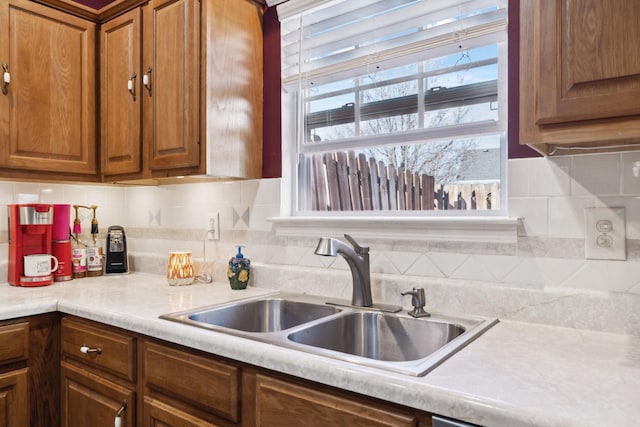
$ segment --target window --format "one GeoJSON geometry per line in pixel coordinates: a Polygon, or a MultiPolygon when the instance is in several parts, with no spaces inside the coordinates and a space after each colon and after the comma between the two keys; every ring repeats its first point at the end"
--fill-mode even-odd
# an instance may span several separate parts
{"type": "Polygon", "coordinates": [[[291,166],[283,169],[283,179],[290,179],[291,211],[292,216],[383,216],[502,215],[506,213],[505,198],[507,67],[506,0],[292,0],[277,7],[281,22],[283,99],[283,144],[291,166]]]}

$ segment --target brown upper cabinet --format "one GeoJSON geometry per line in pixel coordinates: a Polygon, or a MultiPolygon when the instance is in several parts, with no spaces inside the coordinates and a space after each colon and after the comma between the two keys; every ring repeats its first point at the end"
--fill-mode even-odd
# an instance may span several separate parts
{"type": "Polygon", "coordinates": [[[634,1],[613,2],[602,0],[525,0],[520,3],[520,143],[530,145],[546,155],[640,149],[640,55],[636,47],[640,44],[640,11],[634,1]]]}
{"type": "Polygon", "coordinates": [[[96,41],[96,24],[27,0],[3,0],[0,4],[0,62],[3,66],[0,99],[0,167],[4,176],[21,177],[33,177],[33,171],[41,172],[41,176],[51,176],[67,179],[95,180],[97,171],[96,158],[96,41]]]}
{"type": "Polygon", "coordinates": [[[260,178],[262,174],[262,6],[250,0],[117,0],[92,14],[88,8],[70,0],[44,0],[49,6],[25,0],[0,0],[0,63],[3,67],[0,85],[0,177],[116,182],[137,180],[155,183],[157,179],[193,175],[221,178],[260,178]]]}
{"type": "Polygon", "coordinates": [[[153,0],[148,3],[113,19],[103,25],[101,33],[101,123],[102,173],[107,176],[138,173],[142,177],[150,176],[155,172],[194,167],[196,174],[200,163],[199,65],[200,3],[192,0],[153,0]]]}
{"type": "Polygon", "coordinates": [[[141,8],[136,8],[104,24],[101,29],[100,49],[101,115],[100,119],[101,133],[101,161],[102,173],[106,175],[115,175],[129,173],[138,173],[142,171],[141,130],[142,98],[136,81],[139,77],[141,60],[140,56],[142,19],[141,8]]]}
{"type": "Polygon", "coordinates": [[[227,0],[153,0],[106,22],[101,28],[101,140],[102,172],[107,180],[152,179],[184,175],[205,174],[218,177],[257,178],[261,177],[262,145],[262,48],[261,9],[249,1],[227,0]]]}

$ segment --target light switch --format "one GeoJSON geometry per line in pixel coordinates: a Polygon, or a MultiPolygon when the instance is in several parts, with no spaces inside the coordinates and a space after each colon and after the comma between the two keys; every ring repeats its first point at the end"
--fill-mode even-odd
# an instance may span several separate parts
{"type": "Polygon", "coordinates": [[[586,208],[584,212],[585,234],[585,258],[590,259],[615,260],[626,260],[626,244],[625,213],[624,208],[607,208],[586,208]]]}

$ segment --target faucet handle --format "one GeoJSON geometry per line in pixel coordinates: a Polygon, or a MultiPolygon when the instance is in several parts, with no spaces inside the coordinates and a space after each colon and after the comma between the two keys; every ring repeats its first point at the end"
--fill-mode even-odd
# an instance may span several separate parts
{"type": "Polygon", "coordinates": [[[415,318],[424,317],[429,317],[431,313],[425,312],[424,308],[426,301],[424,290],[423,288],[412,288],[414,289],[401,292],[402,296],[408,295],[412,295],[412,304],[414,309],[408,312],[408,314],[415,318]]]}
{"type": "Polygon", "coordinates": [[[369,247],[363,247],[358,244],[350,235],[346,234],[344,234],[344,236],[348,242],[352,245],[354,249],[359,255],[363,255],[368,253],[369,251],[369,247]]]}

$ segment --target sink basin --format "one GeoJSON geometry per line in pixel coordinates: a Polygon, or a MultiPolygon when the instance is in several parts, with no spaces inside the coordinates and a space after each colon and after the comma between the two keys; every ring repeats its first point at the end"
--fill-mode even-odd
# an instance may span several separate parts
{"type": "Polygon", "coordinates": [[[404,313],[384,313],[374,308],[342,306],[335,302],[327,303],[322,298],[299,294],[279,293],[263,297],[238,301],[219,305],[192,309],[160,316],[161,318],[302,352],[355,364],[413,376],[425,375],[494,325],[499,320],[476,317],[449,316],[436,313],[427,318],[416,319],[404,313]]]}
{"type": "Polygon", "coordinates": [[[241,302],[223,306],[205,308],[179,315],[177,320],[187,323],[191,322],[201,324],[247,332],[265,333],[284,330],[340,312],[339,308],[322,304],[318,304],[294,301],[280,298],[269,298],[258,300],[241,302]]]}
{"type": "Polygon", "coordinates": [[[458,324],[425,320],[420,320],[370,312],[358,312],[344,315],[298,331],[288,335],[288,339],[294,342],[371,359],[396,362],[409,361],[421,359],[433,353],[451,341],[465,332],[465,328],[458,324]]]}

